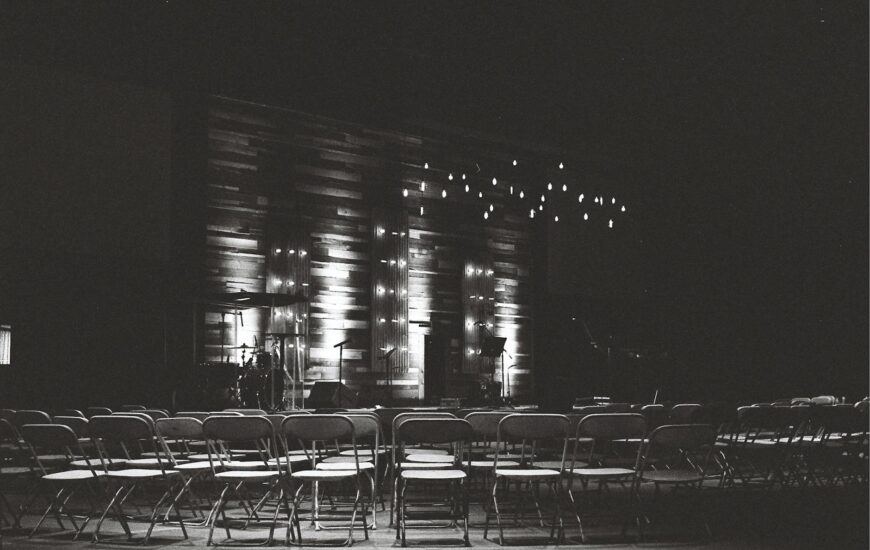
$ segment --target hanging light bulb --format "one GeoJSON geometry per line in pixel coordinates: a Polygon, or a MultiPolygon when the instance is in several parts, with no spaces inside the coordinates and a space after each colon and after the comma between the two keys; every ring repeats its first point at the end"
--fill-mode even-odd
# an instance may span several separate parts
{"type": "Polygon", "coordinates": [[[514,193],[514,187],[512,184],[509,191],[512,196],[514,193]]]}
{"type": "Polygon", "coordinates": [[[544,207],[544,205],[542,204],[539,205],[539,210],[542,211],[543,211],[544,207]]]}
{"type": "Polygon", "coordinates": [[[442,190],[441,196],[443,197],[441,198],[445,198],[447,197],[447,193],[446,190],[442,190]]]}
{"type": "Polygon", "coordinates": [[[560,170],[564,168],[564,166],[562,162],[560,162],[558,166],[560,170]]]}
{"type": "Polygon", "coordinates": [[[551,191],[553,187],[551,182],[548,182],[547,189],[549,191],[551,191]]]}
{"type": "Polygon", "coordinates": [[[497,178],[493,177],[492,180],[492,184],[493,186],[497,185],[497,178]]]}
{"type": "Polygon", "coordinates": [[[408,189],[403,189],[403,191],[402,193],[404,197],[408,197],[409,191],[408,193],[408,189]]]}
{"type": "Polygon", "coordinates": [[[616,204],[616,199],[614,198],[612,198],[611,204],[616,204]]]}
{"type": "Polygon", "coordinates": [[[428,169],[429,167],[428,162],[424,163],[424,169],[428,169]]]}
{"type": "Polygon", "coordinates": [[[488,212],[484,212],[483,216],[486,221],[489,217],[489,213],[488,212]]]}
{"type": "Polygon", "coordinates": [[[581,203],[583,202],[584,198],[584,194],[581,193],[578,197],[578,202],[581,203]]]}
{"type": "Polygon", "coordinates": [[[514,165],[512,166],[517,166],[518,163],[516,159],[514,159],[512,163],[514,165]]]}
{"type": "Polygon", "coordinates": [[[563,184],[562,189],[563,192],[566,192],[567,190],[567,184],[563,184]]]}
{"type": "Polygon", "coordinates": [[[470,188],[468,184],[466,184],[465,187],[465,191],[467,194],[470,190],[470,188]]]}
{"type": "Polygon", "coordinates": [[[620,210],[622,211],[620,212],[626,212],[626,207],[623,205],[620,210]]]}
{"type": "Polygon", "coordinates": [[[534,209],[530,209],[529,216],[529,217],[533,219],[535,217],[535,213],[534,209]]]}
{"type": "Polygon", "coordinates": [[[558,215],[554,216],[554,222],[559,222],[559,216],[558,215]]]}
{"type": "Polygon", "coordinates": [[[584,213],[583,217],[584,221],[587,221],[588,219],[588,213],[584,213]]]}
{"type": "Polygon", "coordinates": [[[490,204],[489,207],[489,211],[492,212],[494,211],[494,207],[493,204],[490,204]]]}
{"type": "Polygon", "coordinates": [[[478,197],[480,198],[484,198],[483,197],[482,191],[478,193],[478,197]]]}
{"type": "Polygon", "coordinates": [[[541,198],[541,202],[545,202],[546,200],[545,194],[544,196],[542,193],[541,198]]]}
{"type": "Polygon", "coordinates": [[[425,191],[426,187],[426,183],[425,181],[421,181],[420,186],[420,191],[425,191]]]}
{"type": "Polygon", "coordinates": [[[466,180],[466,174],[464,173],[462,173],[461,178],[463,181],[466,180]]]}
{"type": "Polygon", "coordinates": [[[519,193],[519,198],[523,199],[524,197],[524,193],[521,189],[519,193]]]}
{"type": "Polygon", "coordinates": [[[613,221],[611,218],[608,223],[609,228],[613,228],[613,221]]]}
{"type": "Polygon", "coordinates": [[[449,181],[452,181],[453,179],[453,174],[451,173],[449,173],[448,178],[449,181]]]}
{"type": "Polygon", "coordinates": [[[275,254],[279,254],[283,251],[282,250],[281,248],[277,248],[275,251],[275,254]]]}
{"type": "Polygon", "coordinates": [[[421,216],[424,215],[424,207],[422,206],[420,206],[420,214],[421,216]]]}

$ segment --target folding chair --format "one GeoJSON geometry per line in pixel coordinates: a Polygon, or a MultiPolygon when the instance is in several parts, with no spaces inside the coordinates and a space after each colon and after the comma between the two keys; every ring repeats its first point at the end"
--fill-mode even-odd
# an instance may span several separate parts
{"type": "Polygon", "coordinates": [[[16,528],[20,528],[20,515],[6,497],[6,493],[12,480],[25,478],[31,476],[31,468],[23,463],[22,459],[25,454],[19,434],[10,421],[4,418],[0,418],[0,524],[10,525],[16,528]],[[11,522],[6,516],[11,516],[11,522]]]}
{"type": "Polygon", "coordinates": [[[703,410],[703,405],[694,403],[683,403],[674,405],[669,412],[668,424],[685,424],[697,422],[699,416],[703,410]]]}
{"type": "MultiPolygon", "coordinates": [[[[573,483],[575,479],[580,480],[583,490],[587,489],[589,482],[597,482],[599,495],[608,488],[608,483],[618,483],[624,486],[627,481],[633,484],[636,470],[637,449],[643,445],[647,429],[644,415],[635,413],[616,413],[612,414],[595,414],[584,417],[577,426],[576,437],[570,465],[567,470],[569,477],[567,490],[569,499],[572,504],[580,532],[581,541],[586,543],[586,535],[581,517],[581,512],[574,496],[573,483]],[[629,442],[634,444],[633,454],[636,462],[630,468],[612,465],[607,462],[613,455],[611,447],[616,442],[624,443],[629,442]],[[577,466],[577,459],[580,454],[579,442],[584,439],[592,440],[586,459],[587,466],[577,466]]],[[[627,521],[622,524],[624,536],[627,521]]]]}
{"type": "MultiPolygon", "coordinates": [[[[195,481],[208,477],[212,471],[211,463],[207,460],[189,461],[178,462],[174,460],[174,455],[170,448],[170,442],[181,446],[189,457],[189,446],[190,442],[206,442],[201,422],[195,418],[181,418],[158,418],[155,423],[155,432],[159,442],[161,450],[172,464],[172,469],[178,471],[183,478],[183,482],[173,497],[173,503],[179,506],[185,496],[189,496],[188,501],[193,514],[197,516],[197,511],[193,504],[195,494],[191,486],[195,481]]],[[[207,523],[208,517],[202,516],[202,525],[207,523]]]]}
{"type": "Polygon", "coordinates": [[[440,445],[449,444],[453,447],[448,468],[403,468],[403,462],[398,463],[397,476],[399,483],[398,493],[397,539],[401,538],[402,547],[406,546],[406,534],[409,516],[406,492],[412,483],[424,483],[428,485],[446,485],[448,492],[448,510],[444,512],[429,510],[422,513],[415,513],[413,517],[432,519],[463,520],[463,541],[466,546],[470,546],[468,534],[468,493],[465,481],[467,476],[466,472],[470,467],[470,453],[466,453],[464,447],[472,442],[473,432],[471,425],[468,421],[454,418],[409,418],[397,425],[396,442],[399,447],[398,455],[402,455],[406,444],[440,445]],[[466,457],[464,466],[465,470],[453,466],[457,463],[461,463],[463,455],[466,457]]]}
{"type": "MultiPolygon", "coordinates": [[[[148,544],[162,506],[174,493],[174,483],[182,479],[178,471],[170,469],[173,464],[170,459],[159,454],[154,459],[143,459],[137,458],[143,450],[143,443],[151,448],[160,448],[153,429],[154,425],[146,415],[138,416],[132,413],[125,415],[94,416],[89,419],[89,430],[105,479],[117,482],[118,487],[101,516],[93,535],[93,542],[100,542],[100,531],[104,521],[112,509],[124,532],[128,541],[132,541],[133,535],[123,507],[128,499],[136,490],[153,484],[164,491],[154,504],[148,519],[149,525],[144,538],[144,544],[148,544]],[[109,469],[113,464],[110,448],[117,448],[123,453],[124,467],[119,469],[109,469]],[[134,464],[152,466],[150,467],[129,467],[134,464]]],[[[188,538],[186,528],[179,515],[179,522],[184,538],[188,538]]],[[[176,503],[171,500],[164,515],[170,514],[176,503]]]]}
{"type": "Polygon", "coordinates": [[[86,456],[77,435],[70,427],[59,424],[25,424],[21,430],[21,435],[30,451],[33,465],[42,482],[51,485],[54,496],[29,535],[33,537],[49,514],[53,514],[61,529],[65,529],[60,516],[65,514],[73,525],[75,532],[73,540],[77,539],[96,511],[92,497],[102,495],[102,489],[98,479],[105,474],[93,460],[87,469],[63,469],[54,471],[53,464],[44,463],[43,457],[61,455],[67,457],[67,462],[73,462],[77,452],[80,456],[86,456]],[[77,525],[73,514],[65,510],[68,502],[80,487],[85,487],[87,491],[86,496],[90,507],[81,526],[77,525]]]}
{"type": "MultiPolygon", "coordinates": [[[[518,442],[522,445],[518,468],[502,468],[499,453],[495,453],[493,459],[493,469],[494,481],[492,491],[492,508],[486,510],[486,518],[483,538],[487,537],[490,519],[494,513],[499,533],[499,544],[503,546],[504,540],[502,516],[504,515],[499,502],[499,489],[501,485],[506,496],[511,482],[516,484],[517,491],[521,492],[523,482],[534,504],[540,526],[545,527],[538,498],[539,486],[542,482],[549,486],[554,496],[554,510],[549,538],[559,542],[563,540],[564,534],[561,505],[561,479],[564,473],[569,434],[570,422],[566,416],[553,414],[512,414],[502,419],[499,424],[497,435],[497,445],[500,449],[503,442],[518,442]],[[558,469],[535,467],[546,444],[553,444],[553,453],[560,457],[558,469]],[[527,454],[526,443],[532,444],[527,454]]],[[[521,517],[523,500],[519,499],[514,516],[518,521],[521,517]]]]}
{"type": "Polygon", "coordinates": [[[105,407],[87,407],[85,411],[86,418],[90,418],[94,416],[103,416],[110,415],[113,413],[112,409],[105,407]]]}
{"type": "MultiPolygon", "coordinates": [[[[362,522],[365,540],[368,540],[367,507],[362,495],[360,480],[360,461],[356,443],[354,423],[347,416],[331,414],[321,415],[290,415],[282,423],[282,433],[285,441],[297,440],[306,448],[309,444],[312,450],[311,459],[312,470],[292,471],[289,460],[286,471],[291,482],[296,484],[289,516],[286,543],[303,546],[299,516],[299,509],[305,488],[310,486],[312,497],[312,518],[316,526],[324,519],[319,510],[319,491],[321,483],[340,488],[342,483],[350,483],[355,490],[348,530],[348,537],[339,545],[350,546],[353,542],[353,533],[356,520],[357,510],[362,500],[362,522]],[[338,468],[317,468],[317,446],[327,444],[336,441],[349,441],[353,450],[352,463],[340,464],[338,468]],[[295,525],[295,540],[291,540],[293,533],[295,525]]],[[[321,542],[306,542],[307,546],[332,546],[336,544],[321,542]]]]}
{"type": "MultiPolygon", "coordinates": [[[[676,496],[675,488],[682,488],[681,494],[689,493],[685,498],[700,495],[700,489],[706,475],[706,468],[713,450],[716,434],[714,426],[701,424],[663,425],[651,432],[646,443],[639,451],[637,471],[631,493],[638,510],[638,525],[641,541],[644,536],[644,530],[649,519],[650,507],[646,507],[641,496],[641,484],[646,483],[653,483],[655,498],[660,498],[661,487],[672,487],[671,495],[676,496]]],[[[697,515],[704,528],[707,537],[713,536],[703,513],[701,504],[696,497],[688,508],[697,515]]],[[[655,506],[656,510],[660,510],[662,506],[655,506]]]]}
{"type": "Polygon", "coordinates": [[[264,497],[278,489],[278,500],[286,505],[286,499],[280,480],[281,474],[276,464],[268,464],[271,457],[271,451],[275,446],[272,424],[265,416],[209,416],[203,423],[203,433],[206,440],[210,464],[214,478],[225,484],[210,514],[208,546],[212,545],[214,529],[220,516],[229,543],[237,545],[268,545],[272,543],[280,506],[276,506],[272,520],[269,524],[268,537],[262,541],[241,542],[233,539],[230,527],[231,520],[225,515],[230,491],[242,501],[246,514],[242,520],[245,528],[254,519],[259,520],[256,509],[249,497],[249,488],[253,486],[258,487],[266,483],[264,497]],[[251,444],[259,460],[241,461],[234,461],[228,458],[225,444],[251,444]]]}

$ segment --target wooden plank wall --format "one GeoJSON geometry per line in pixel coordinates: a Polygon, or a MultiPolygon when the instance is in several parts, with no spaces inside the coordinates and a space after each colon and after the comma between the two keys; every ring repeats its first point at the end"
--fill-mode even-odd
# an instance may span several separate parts
{"type": "MultiPolygon", "coordinates": [[[[311,300],[307,305],[282,308],[278,320],[259,309],[243,312],[244,328],[235,315],[225,323],[225,343],[229,346],[248,343],[264,332],[303,332],[306,336],[295,343],[305,349],[287,355],[307,367],[308,386],[317,379],[338,379],[336,342],[351,339],[344,352],[344,381],[373,402],[384,395],[387,372],[378,357],[394,346],[394,396],[398,399],[423,399],[424,337],[437,327],[450,333],[456,368],[448,368],[448,392],[463,398],[493,366],[477,356],[483,331],[475,323],[481,320],[494,335],[507,337],[512,394],[520,400],[530,397],[533,365],[531,318],[530,249],[531,223],[526,210],[512,202],[513,185],[533,185],[519,178],[492,183],[493,174],[505,172],[516,152],[506,146],[438,132],[429,137],[371,128],[295,112],[216,97],[210,99],[208,123],[208,215],[205,289],[209,292],[239,290],[293,293],[301,290],[311,300]]],[[[221,339],[219,314],[205,313],[205,359],[218,360],[221,339]]]]}

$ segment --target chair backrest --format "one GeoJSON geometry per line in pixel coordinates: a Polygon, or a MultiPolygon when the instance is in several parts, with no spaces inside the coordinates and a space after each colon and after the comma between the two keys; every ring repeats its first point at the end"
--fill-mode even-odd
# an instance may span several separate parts
{"type": "Polygon", "coordinates": [[[712,425],[704,424],[674,424],[661,426],[650,433],[647,446],[651,448],[677,449],[681,451],[688,452],[711,448],[715,442],[716,432],[712,425]]]}
{"type": "MultiPolygon", "coordinates": [[[[16,429],[10,421],[0,418],[0,443],[17,443],[19,435],[16,429]]],[[[2,460],[0,460],[0,464],[2,464],[2,460]]]]}
{"type": "Polygon", "coordinates": [[[260,409],[236,409],[231,408],[223,410],[226,412],[235,412],[240,413],[245,416],[264,416],[268,413],[264,410],[260,409]]]}
{"type": "Polygon", "coordinates": [[[20,427],[26,424],[51,424],[51,418],[46,412],[38,410],[17,410],[13,417],[13,424],[20,429],[20,427]]]}
{"type": "Polygon", "coordinates": [[[111,408],[94,406],[95,407],[87,407],[85,411],[86,416],[89,418],[100,415],[111,415],[113,411],[111,408]]]}
{"type": "Polygon", "coordinates": [[[154,420],[162,418],[168,418],[169,414],[165,410],[159,409],[143,409],[139,410],[125,411],[128,412],[136,412],[146,414],[154,420]]]}
{"type": "Polygon", "coordinates": [[[400,443],[423,444],[437,444],[461,442],[470,442],[474,432],[471,424],[467,420],[447,417],[435,418],[408,418],[397,427],[397,438],[400,443]]]}
{"type": "Polygon", "coordinates": [[[647,427],[650,430],[654,429],[659,426],[667,423],[668,413],[663,404],[651,404],[649,405],[645,405],[641,408],[640,412],[644,417],[646,421],[647,427]]]}
{"type": "Polygon", "coordinates": [[[354,424],[347,416],[332,414],[312,414],[310,415],[296,415],[285,417],[282,426],[282,432],[286,438],[296,439],[302,442],[339,441],[354,440],[354,424]]]}
{"type": "Polygon", "coordinates": [[[587,405],[583,406],[575,406],[571,409],[573,414],[582,415],[603,413],[607,411],[603,405],[587,405]]]}
{"type": "Polygon", "coordinates": [[[121,407],[121,411],[129,412],[132,411],[143,411],[147,409],[148,408],[143,405],[137,405],[130,404],[126,405],[122,405],[121,407]]]}
{"type": "Polygon", "coordinates": [[[0,419],[6,420],[10,422],[10,423],[13,421],[14,417],[16,411],[12,409],[0,409],[0,419]]]}
{"type": "Polygon", "coordinates": [[[273,436],[272,423],[264,416],[210,416],[203,421],[203,430],[206,438],[219,441],[234,442],[249,442],[259,440],[271,440],[273,436]]]}
{"type": "Polygon", "coordinates": [[[154,434],[153,423],[147,415],[139,416],[132,414],[100,415],[90,417],[88,426],[91,437],[114,442],[127,442],[152,438],[154,434]]]}
{"type": "Polygon", "coordinates": [[[811,399],[811,404],[818,406],[824,406],[833,405],[837,402],[836,397],[829,395],[819,395],[821,396],[816,396],[811,399]]]}
{"type": "Polygon", "coordinates": [[[205,420],[210,414],[209,412],[201,411],[180,411],[175,413],[174,418],[193,418],[198,420],[201,422],[205,420]]]}
{"type": "Polygon", "coordinates": [[[88,428],[89,422],[86,418],[75,416],[56,416],[54,419],[54,423],[66,426],[72,429],[79,438],[89,437],[89,432],[88,428]]]}
{"type": "Polygon", "coordinates": [[[610,403],[605,403],[603,406],[605,413],[625,413],[631,411],[631,404],[622,402],[614,402],[610,403]]]}
{"type": "Polygon", "coordinates": [[[56,416],[78,417],[85,418],[85,416],[83,412],[77,409],[63,409],[58,412],[56,416]]]}
{"type": "MultiPolygon", "coordinates": [[[[538,458],[538,449],[552,443],[556,444],[555,452],[560,452],[562,465],[559,470],[564,468],[568,442],[570,435],[570,422],[566,415],[539,413],[531,413],[527,414],[512,414],[505,417],[499,422],[496,441],[498,449],[506,443],[522,442],[522,447],[520,462],[524,463],[528,461],[533,464],[538,458]],[[526,454],[526,444],[531,444],[530,454],[526,454]]],[[[494,453],[493,467],[497,470],[500,453],[494,453]]]]}
{"type": "Polygon", "coordinates": [[[495,441],[497,437],[498,427],[501,420],[513,413],[500,411],[490,411],[488,412],[473,412],[468,414],[465,419],[471,426],[476,440],[495,441]]]}
{"type": "Polygon", "coordinates": [[[155,422],[155,430],[158,436],[164,438],[190,440],[200,440],[204,439],[203,425],[201,421],[195,418],[183,417],[176,417],[174,418],[158,418],[155,422]]]}
{"type": "Polygon", "coordinates": [[[368,439],[374,440],[377,444],[383,440],[380,419],[372,413],[349,413],[344,415],[350,419],[354,426],[354,433],[357,441],[368,439]]]}
{"type": "Polygon", "coordinates": [[[692,403],[675,404],[669,412],[669,423],[674,424],[686,424],[696,422],[698,415],[700,415],[703,410],[702,404],[692,403]]]}
{"type": "Polygon", "coordinates": [[[605,440],[610,441],[619,439],[642,438],[646,435],[647,424],[643,415],[636,413],[606,413],[585,416],[580,422],[577,428],[577,438],[585,437],[597,440],[605,440]]]}
{"type": "MultiPolygon", "coordinates": [[[[59,454],[65,456],[70,461],[74,459],[76,453],[80,456],[87,456],[81,446],[79,438],[72,428],[61,424],[27,424],[21,427],[21,436],[30,450],[33,463],[42,476],[48,473],[41,456],[48,454],[59,454]]],[[[88,466],[91,471],[92,476],[96,477],[95,461],[89,461],[88,466]]]]}

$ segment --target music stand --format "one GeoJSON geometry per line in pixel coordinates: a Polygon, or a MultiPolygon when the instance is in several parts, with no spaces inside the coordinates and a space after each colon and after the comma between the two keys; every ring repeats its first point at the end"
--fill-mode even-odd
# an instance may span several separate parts
{"type": "Polygon", "coordinates": [[[504,383],[505,378],[504,349],[507,339],[503,337],[486,336],[483,341],[481,347],[481,356],[484,357],[494,358],[501,357],[502,390],[502,397],[504,397],[505,386],[504,383]]]}
{"type": "Polygon", "coordinates": [[[393,399],[393,370],[390,366],[390,358],[395,352],[397,348],[393,348],[387,352],[383,355],[377,358],[385,361],[385,368],[387,369],[388,379],[388,388],[389,404],[392,405],[393,399]]]}

